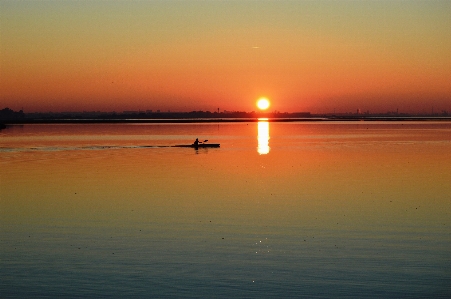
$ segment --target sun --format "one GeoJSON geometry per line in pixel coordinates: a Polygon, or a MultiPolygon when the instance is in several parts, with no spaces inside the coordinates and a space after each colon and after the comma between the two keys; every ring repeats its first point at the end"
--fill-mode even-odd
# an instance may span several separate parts
{"type": "Polygon", "coordinates": [[[258,99],[257,103],[257,107],[261,110],[265,110],[269,108],[270,104],[269,100],[267,98],[263,98],[263,97],[259,99],[258,99]]]}

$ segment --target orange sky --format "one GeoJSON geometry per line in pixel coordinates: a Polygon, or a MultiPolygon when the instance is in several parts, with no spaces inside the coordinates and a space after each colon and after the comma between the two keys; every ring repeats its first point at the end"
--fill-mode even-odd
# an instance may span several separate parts
{"type": "Polygon", "coordinates": [[[451,1],[443,1],[96,1],[0,1],[0,106],[28,112],[39,111],[71,111],[94,110],[110,111],[159,109],[163,111],[220,110],[253,111],[257,97],[266,96],[272,101],[270,109],[284,112],[309,111],[316,113],[357,111],[383,112],[397,110],[403,112],[451,111],[451,1]]]}

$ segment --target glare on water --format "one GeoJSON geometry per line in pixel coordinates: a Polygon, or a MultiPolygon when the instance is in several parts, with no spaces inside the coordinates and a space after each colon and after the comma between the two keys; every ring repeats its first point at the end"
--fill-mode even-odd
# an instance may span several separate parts
{"type": "Polygon", "coordinates": [[[264,154],[268,154],[270,149],[269,144],[269,138],[270,140],[269,133],[269,124],[267,119],[260,119],[258,122],[258,145],[257,150],[258,148],[258,153],[262,155],[264,154]]]}

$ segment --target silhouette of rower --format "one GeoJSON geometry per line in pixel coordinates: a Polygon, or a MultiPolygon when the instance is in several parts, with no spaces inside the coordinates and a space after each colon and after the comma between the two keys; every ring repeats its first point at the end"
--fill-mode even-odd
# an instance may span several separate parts
{"type": "Polygon", "coordinates": [[[199,142],[197,137],[193,144],[194,146],[198,146],[199,142]]]}

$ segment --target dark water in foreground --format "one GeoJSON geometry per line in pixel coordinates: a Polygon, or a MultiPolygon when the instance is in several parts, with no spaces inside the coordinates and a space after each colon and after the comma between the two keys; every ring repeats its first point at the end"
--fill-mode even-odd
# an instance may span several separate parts
{"type": "Polygon", "coordinates": [[[14,126],[0,132],[0,298],[48,297],[89,298],[107,297],[173,298],[451,298],[451,122],[419,122],[393,123],[371,122],[347,123],[262,123],[226,124],[44,125],[14,126]],[[191,143],[196,138],[222,144],[220,149],[172,148],[168,145],[191,143]]]}

